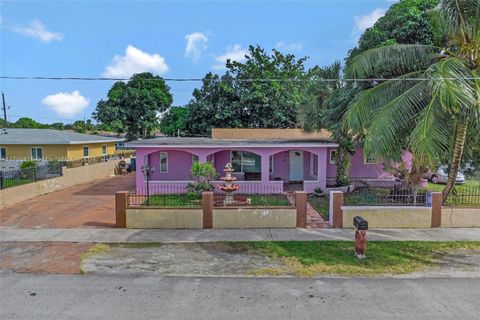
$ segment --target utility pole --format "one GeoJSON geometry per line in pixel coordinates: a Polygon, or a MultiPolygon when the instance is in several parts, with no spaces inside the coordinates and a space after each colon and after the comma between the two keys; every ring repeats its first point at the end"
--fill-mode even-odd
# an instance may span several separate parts
{"type": "Polygon", "coordinates": [[[4,93],[2,92],[3,109],[4,119],[4,129],[5,131],[8,127],[7,118],[7,110],[6,106],[4,93]]]}

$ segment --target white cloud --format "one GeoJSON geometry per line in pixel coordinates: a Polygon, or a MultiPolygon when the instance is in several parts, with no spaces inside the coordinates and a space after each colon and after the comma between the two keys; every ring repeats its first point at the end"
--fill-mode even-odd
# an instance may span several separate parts
{"type": "Polygon", "coordinates": [[[78,90],[76,90],[70,93],[68,92],[61,92],[51,95],[46,96],[42,101],[42,103],[54,111],[59,115],[67,117],[72,117],[78,114],[84,110],[89,104],[89,99],[82,96],[78,90]]]}
{"type": "Polygon", "coordinates": [[[242,62],[246,60],[245,56],[248,52],[247,49],[243,49],[240,44],[235,44],[235,45],[227,47],[227,51],[225,54],[215,57],[215,59],[216,63],[211,67],[215,70],[220,70],[225,69],[225,65],[227,60],[242,62]]]}
{"type": "Polygon", "coordinates": [[[204,34],[200,32],[194,32],[186,35],[185,38],[187,42],[185,50],[185,56],[187,57],[191,57],[194,61],[199,60],[201,56],[203,51],[207,48],[208,37],[204,34]]]}
{"type": "Polygon", "coordinates": [[[362,16],[355,16],[354,18],[355,24],[354,31],[358,32],[362,32],[366,29],[373,26],[377,20],[381,17],[385,15],[386,11],[385,9],[377,8],[376,9],[369,13],[369,14],[362,16]]]}
{"type": "Polygon", "coordinates": [[[25,36],[35,38],[43,42],[48,43],[52,41],[61,41],[64,35],[58,32],[53,32],[49,31],[46,27],[41,21],[37,20],[33,20],[28,26],[24,27],[12,27],[11,29],[16,32],[25,36]]]}
{"type": "Polygon", "coordinates": [[[285,51],[301,51],[303,48],[303,43],[299,42],[290,43],[283,41],[279,41],[275,46],[277,49],[285,51]]]}
{"type": "Polygon", "coordinates": [[[124,56],[115,55],[111,64],[106,67],[103,74],[105,77],[124,78],[128,78],[136,73],[145,72],[150,72],[161,75],[167,72],[169,68],[164,58],[158,54],[150,54],[139,49],[131,45],[128,45],[124,56]]]}

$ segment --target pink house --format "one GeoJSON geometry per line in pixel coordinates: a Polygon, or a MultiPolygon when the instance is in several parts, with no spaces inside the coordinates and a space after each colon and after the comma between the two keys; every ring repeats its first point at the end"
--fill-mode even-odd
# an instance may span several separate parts
{"type": "MultiPolygon", "coordinates": [[[[223,169],[228,162],[232,163],[239,184],[244,193],[276,193],[294,190],[303,190],[310,193],[317,187],[324,188],[335,183],[336,168],[333,158],[337,145],[331,139],[329,133],[325,131],[309,134],[304,133],[301,129],[213,129],[211,138],[181,137],[163,137],[130,142],[125,145],[136,149],[137,164],[136,179],[137,193],[145,193],[146,181],[141,169],[146,163],[153,169],[149,181],[151,191],[166,193],[184,192],[186,186],[191,180],[189,172],[193,161],[211,162],[219,174],[223,176],[223,169]]],[[[351,178],[354,183],[383,183],[393,181],[393,177],[383,171],[383,165],[365,157],[360,147],[352,158],[351,178]]]]}

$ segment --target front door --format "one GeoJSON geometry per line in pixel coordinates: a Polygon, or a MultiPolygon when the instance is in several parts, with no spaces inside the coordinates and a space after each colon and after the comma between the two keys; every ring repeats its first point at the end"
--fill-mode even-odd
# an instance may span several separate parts
{"type": "Polygon", "coordinates": [[[303,181],[303,151],[290,151],[289,160],[289,181],[303,181]]]}

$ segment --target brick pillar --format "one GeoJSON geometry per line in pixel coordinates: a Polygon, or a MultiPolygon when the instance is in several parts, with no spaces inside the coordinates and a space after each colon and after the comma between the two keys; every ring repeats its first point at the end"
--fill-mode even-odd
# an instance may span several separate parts
{"type": "Polygon", "coordinates": [[[213,192],[203,192],[202,195],[203,220],[203,228],[205,229],[209,229],[213,228],[213,203],[214,201],[213,192]]]}
{"type": "Polygon", "coordinates": [[[329,219],[330,225],[334,228],[343,228],[343,212],[341,207],[343,206],[344,201],[344,197],[343,192],[339,191],[331,191],[330,194],[330,215],[329,219]]]}
{"type": "Polygon", "coordinates": [[[296,227],[299,228],[305,228],[306,226],[307,212],[307,193],[303,191],[296,191],[295,194],[296,216],[296,227]]]}
{"type": "Polygon", "coordinates": [[[119,228],[126,228],[126,213],[128,201],[128,192],[126,191],[120,191],[115,193],[115,205],[116,223],[116,227],[119,228]]]}
{"type": "Polygon", "coordinates": [[[431,227],[433,228],[437,228],[441,227],[442,204],[442,193],[440,192],[432,192],[431,195],[431,227]]]}

